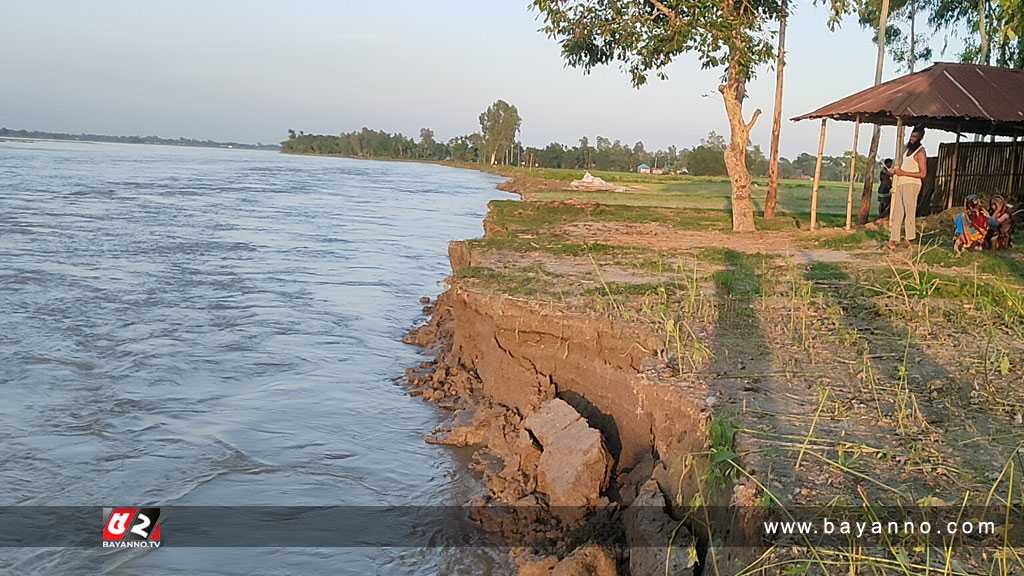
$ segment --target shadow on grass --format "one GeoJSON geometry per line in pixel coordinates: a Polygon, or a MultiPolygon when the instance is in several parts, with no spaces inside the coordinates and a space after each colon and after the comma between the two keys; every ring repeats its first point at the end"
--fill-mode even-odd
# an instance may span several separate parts
{"type": "MultiPolygon", "coordinates": [[[[731,428],[731,420],[740,414],[747,402],[760,405],[769,401],[773,393],[769,384],[762,381],[771,368],[771,361],[765,336],[759,321],[755,305],[762,292],[761,276],[757,273],[761,263],[761,256],[742,253],[726,249],[720,254],[725,268],[716,272],[713,276],[718,317],[712,341],[713,360],[706,377],[713,394],[719,396],[721,405],[716,405],[712,423],[731,428]]],[[[742,566],[752,560],[748,550],[738,547],[729,546],[728,542],[742,542],[748,537],[739,526],[729,520],[729,514],[721,507],[711,517],[712,525],[733,526],[736,530],[714,536],[723,542],[716,560],[726,566],[742,566]]],[[[711,461],[706,478],[712,492],[723,488],[722,484],[728,478],[736,479],[734,471],[727,462],[717,463],[711,461]]],[[[725,450],[734,451],[734,446],[726,446],[725,450]]]]}
{"type": "Polygon", "coordinates": [[[757,255],[745,254],[726,249],[723,253],[724,269],[714,273],[715,292],[719,313],[712,346],[714,357],[711,369],[713,379],[722,375],[730,375],[767,372],[770,362],[766,349],[766,343],[753,304],[761,294],[761,281],[756,267],[760,261],[757,255]]]}
{"type": "MultiPolygon", "coordinates": [[[[909,388],[919,397],[928,398],[928,384],[937,380],[942,382],[944,387],[950,385],[961,403],[970,399],[970,384],[955,377],[926,353],[917,342],[917,335],[910,326],[899,326],[886,319],[885,314],[862,293],[857,292],[864,289],[839,264],[824,262],[815,262],[806,270],[805,279],[811,283],[813,291],[824,298],[826,303],[836,307],[842,311],[839,320],[857,339],[887,378],[897,382],[904,373],[909,388]]],[[[948,412],[937,410],[927,416],[927,420],[932,424],[949,417],[948,412]]],[[[884,400],[896,401],[895,397],[884,400]]]]}

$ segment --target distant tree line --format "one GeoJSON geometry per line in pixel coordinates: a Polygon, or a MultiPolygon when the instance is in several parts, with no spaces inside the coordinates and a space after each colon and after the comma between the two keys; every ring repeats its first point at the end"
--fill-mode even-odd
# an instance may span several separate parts
{"type": "Polygon", "coordinates": [[[428,155],[421,154],[421,148],[414,140],[399,133],[392,134],[363,127],[360,131],[332,135],[310,134],[288,130],[288,139],[281,143],[282,151],[286,153],[346,156],[348,157],[390,159],[432,159],[443,160],[447,155],[446,151],[441,158],[433,158],[428,155]]]}
{"type": "MultiPolygon", "coordinates": [[[[555,141],[543,148],[525,148],[522,155],[524,164],[531,163],[535,166],[550,168],[588,169],[615,171],[635,171],[642,163],[654,170],[669,173],[685,173],[702,176],[727,176],[724,154],[726,143],[724,137],[713,131],[698,144],[690,149],[671,146],[663,150],[648,151],[641,140],[631,146],[598,135],[592,147],[587,137],[580,138],[578,145],[569,147],[555,141]]],[[[812,178],[815,170],[816,155],[802,153],[794,159],[780,158],[780,177],[789,179],[812,178]]],[[[828,180],[849,180],[850,152],[840,156],[823,156],[822,177],[828,180]]],[[[769,161],[757,144],[747,149],[747,165],[753,176],[768,177],[769,161]]],[[[863,166],[867,158],[860,154],[857,165],[863,166]]]]}
{"type": "Polygon", "coordinates": [[[288,139],[281,143],[282,151],[287,153],[335,155],[361,158],[430,160],[434,161],[449,160],[464,162],[485,162],[493,165],[522,163],[522,148],[517,141],[521,125],[521,118],[516,107],[502,100],[498,100],[479,115],[480,131],[450,139],[447,143],[436,141],[433,129],[421,128],[419,142],[400,133],[393,134],[364,127],[359,131],[334,135],[309,134],[288,130],[288,139]]]}
{"type": "Polygon", "coordinates": [[[197,147],[204,147],[275,150],[280,147],[276,144],[250,144],[234,142],[221,142],[209,140],[200,140],[188,138],[164,138],[156,136],[116,136],[86,133],[76,134],[23,130],[0,128],[0,137],[97,142],[103,142],[137,144],[152,144],[197,147]]]}
{"type": "MultiPolygon", "coordinates": [[[[399,133],[390,133],[363,128],[359,131],[334,135],[309,134],[289,130],[288,139],[281,143],[285,153],[338,155],[357,158],[421,160],[576,169],[635,172],[642,164],[656,173],[686,173],[705,176],[727,176],[724,150],[727,145],[724,137],[713,131],[695,147],[688,149],[671,146],[663,150],[648,151],[641,140],[631,146],[599,135],[591,145],[589,138],[583,137],[572,147],[555,141],[542,148],[524,146],[518,138],[522,120],[515,106],[499,99],[479,115],[480,131],[452,138],[446,142],[437,141],[432,129],[422,127],[418,141],[399,133]]],[[[815,155],[804,153],[792,160],[780,158],[780,177],[785,178],[812,178],[815,170],[815,155]]],[[[823,158],[822,177],[831,180],[848,179],[849,159],[848,155],[823,158]]],[[[770,163],[758,145],[754,145],[747,150],[747,165],[754,176],[767,177],[770,163]]]]}

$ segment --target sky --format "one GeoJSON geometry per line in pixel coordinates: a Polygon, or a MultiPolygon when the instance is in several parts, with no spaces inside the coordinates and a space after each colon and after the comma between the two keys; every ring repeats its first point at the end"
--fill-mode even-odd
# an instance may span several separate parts
{"type": "MultiPolygon", "coordinates": [[[[722,70],[702,70],[696,58],[684,54],[666,69],[668,80],[652,79],[646,86],[634,90],[627,75],[613,65],[587,73],[564,66],[558,45],[541,31],[542,22],[525,0],[393,0],[386,2],[343,0],[169,0],[3,1],[0,34],[6,48],[0,52],[0,126],[51,131],[194,138],[268,143],[282,140],[289,129],[333,134],[366,127],[417,136],[421,127],[431,127],[440,140],[478,130],[478,114],[498,97],[517,106],[523,119],[523,142],[532,146],[603,136],[630,144],[643,140],[646,148],[692,147],[712,130],[728,134],[728,124],[717,86],[722,70]]],[[[825,8],[798,0],[787,34],[787,61],[781,149],[783,157],[817,150],[819,122],[790,122],[789,118],[872,85],[876,52],[870,33],[848,18],[835,33],[827,29],[825,8]]],[[[763,113],[752,133],[752,142],[768,149],[774,93],[774,69],[763,65],[748,87],[747,114],[760,107],[763,113]]],[[[852,146],[852,123],[831,123],[825,153],[838,155],[852,146]]],[[[895,64],[887,59],[884,80],[900,74],[895,64]]],[[[883,151],[893,147],[890,127],[883,132],[883,151]]],[[[936,39],[936,60],[952,60],[955,53],[941,54],[936,39]]],[[[865,151],[871,130],[863,128],[860,149],[865,151]]],[[[933,132],[931,143],[950,138],[933,132]]]]}

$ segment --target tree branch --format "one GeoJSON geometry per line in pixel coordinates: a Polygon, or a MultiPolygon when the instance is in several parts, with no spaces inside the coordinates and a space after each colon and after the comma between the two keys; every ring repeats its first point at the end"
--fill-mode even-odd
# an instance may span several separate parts
{"type": "Polygon", "coordinates": [[[746,129],[748,133],[752,129],[762,112],[760,108],[756,108],[754,112],[749,123],[746,124],[746,129]]]}
{"type": "Polygon", "coordinates": [[[660,12],[667,16],[671,24],[678,26],[682,26],[684,23],[678,14],[672,10],[659,0],[650,0],[651,4],[660,12]]]}

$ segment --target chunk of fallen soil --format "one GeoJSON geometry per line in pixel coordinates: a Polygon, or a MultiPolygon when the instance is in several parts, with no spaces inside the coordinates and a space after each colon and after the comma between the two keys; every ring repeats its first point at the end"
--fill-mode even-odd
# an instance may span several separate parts
{"type": "Polygon", "coordinates": [[[585,507],[597,505],[602,502],[601,494],[608,484],[612,461],[600,432],[590,427],[582,417],[565,401],[556,398],[547,401],[524,421],[523,425],[541,444],[542,450],[538,466],[538,489],[547,496],[551,507],[585,507]]]}
{"type": "Polygon", "coordinates": [[[616,561],[610,552],[604,548],[593,546],[577,548],[571,554],[560,560],[555,556],[540,556],[527,552],[512,555],[517,565],[517,576],[618,576],[616,561]]]}

